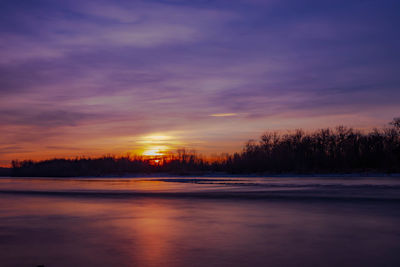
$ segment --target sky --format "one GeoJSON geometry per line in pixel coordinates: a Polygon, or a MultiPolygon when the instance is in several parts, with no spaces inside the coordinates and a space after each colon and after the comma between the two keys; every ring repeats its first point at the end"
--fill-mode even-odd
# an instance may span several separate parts
{"type": "Polygon", "coordinates": [[[400,114],[400,36],[399,1],[337,0],[224,0],[218,1],[194,0],[137,1],[127,0],[100,1],[62,0],[1,0],[0,5],[0,165],[7,166],[12,159],[43,159],[57,157],[92,156],[133,153],[152,155],[185,147],[204,155],[214,155],[224,152],[239,151],[247,139],[256,139],[265,131],[281,131],[299,128],[308,130],[331,126],[344,125],[364,129],[383,126],[400,114]]]}

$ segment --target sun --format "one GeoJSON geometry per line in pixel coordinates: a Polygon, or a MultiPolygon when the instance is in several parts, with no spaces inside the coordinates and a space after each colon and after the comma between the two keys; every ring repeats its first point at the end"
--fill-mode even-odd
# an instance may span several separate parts
{"type": "Polygon", "coordinates": [[[174,136],[164,133],[154,133],[143,136],[139,137],[139,138],[136,142],[140,144],[141,148],[138,152],[143,156],[151,158],[167,156],[173,148],[177,145],[181,145],[181,142],[177,140],[176,136],[174,136]]]}
{"type": "Polygon", "coordinates": [[[150,146],[146,148],[145,149],[142,153],[143,156],[152,156],[150,157],[164,156],[166,152],[169,148],[168,146],[160,145],[158,146],[150,146]]]}
{"type": "Polygon", "coordinates": [[[160,156],[164,155],[164,153],[157,149],[147,149],[149,150],[145,150],[142,154],[142,155],[147,156],[160,156]]]}

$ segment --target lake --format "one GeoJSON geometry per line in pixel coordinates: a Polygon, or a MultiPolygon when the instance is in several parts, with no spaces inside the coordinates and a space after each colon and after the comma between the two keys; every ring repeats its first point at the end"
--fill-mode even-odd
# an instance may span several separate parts
{"type": "Polygon", "coordinates": [[[136,177],[132,178],[0,178],[0,266],[95,266],[400,266],[400,177],[166,177],[136,177]]]}

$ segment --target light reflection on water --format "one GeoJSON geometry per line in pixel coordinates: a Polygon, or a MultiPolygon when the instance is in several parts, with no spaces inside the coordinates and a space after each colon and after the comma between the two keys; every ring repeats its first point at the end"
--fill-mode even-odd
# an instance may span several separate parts
{"type": "MultiPolygon", "coordinates": [[[[341,266],[400,266],[400,206],[398,201],[324,201],[318,198],[305,201],[230,198],[222,199],[205,198],[159,197],[115,198],[106,196],[94,198],[20,194],[0,194],[0,266],[36,266],[40,264],[47,266],[341,266]]],[[[154,181],[148,178],[141,182],[127,182],[103,180],[72,180],[59,182],[44,180],[18,181],[19,185],[12,187],[13,181],[0,179],[0,189],[63,190],[126,190],[125,186],[132,186],[129,190],[181,190],[213,190],[225,190],[226,185],[201,184],[154,181]]],[[[291,184],[287,179],[284,184],[291,184]]]]}
{"type": "Polygon", "coordinates": [[[305,188],[326,187],[394,187],[400,187],[400,177],[203,177],[199,178],[193,177],[167,177],[107,178],[0,178],[0,190],[13,190],[66,191],[127,192],[194,192],[217,191],[258,191],[285,190],[305,188]]]}

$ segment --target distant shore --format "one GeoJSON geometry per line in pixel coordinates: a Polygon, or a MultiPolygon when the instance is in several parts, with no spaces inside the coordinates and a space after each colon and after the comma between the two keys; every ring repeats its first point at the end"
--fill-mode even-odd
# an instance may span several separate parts
{"type": "Polygon", "coordinates": [[[324,178],[324,177],[329,178],[347,178],[345,177],[353,178],[358,177],[362,178],[367,177],[400,177],[400,173],[381,173],[367,172],[345,173],[310,173],[306,174],[292,173],[279,174],[269,173],[258,173],[238,174],[220,173],[216,172],[212,173],[139,173],[118,175],[118,174],[113,175],[89,176],[45,176],[41,177],[37,176],[12,176],[10,167],[10,175],[0,173],[0,177],[23,178],[144,178],[158,178],[181,177],[183,178],[188,177],[207,177],[211,178],[215,177],[220,178],[227,177],[231,178],[252,177],[266,178],[270,177],[279,178],[309,178],[313,177],[324,178]]]}
{"type": "Polygon", "coordinates": [[[110,155],[92,158],[88,157],[62,158],[56,158],[38,161],[32,160],[15,160],[11,162],[12,169],[0,168],[0,175],[6,175],[22,177],[70,177],[93,176],[97,177],[118,176],[141,176],[145,175],[158,176],[224,176],[228,175],[249,176],[339,176],[353,175],[362,176],[384,176],[391,174],[400,173],[400,119],[394,119],[391,128],[374,129],[370,132],[363,132],[342,126],[317,130],[312,132],[306,132],[299,130],[285,134],[279,134],[275,132],[266,132],[258,141],[249,141],[240,152],[225,155],[221,158],[212,160],[198,154],[194,151],[179,149],[174,153],[149,156],[139,155],[116,156],[110,155]]]}

